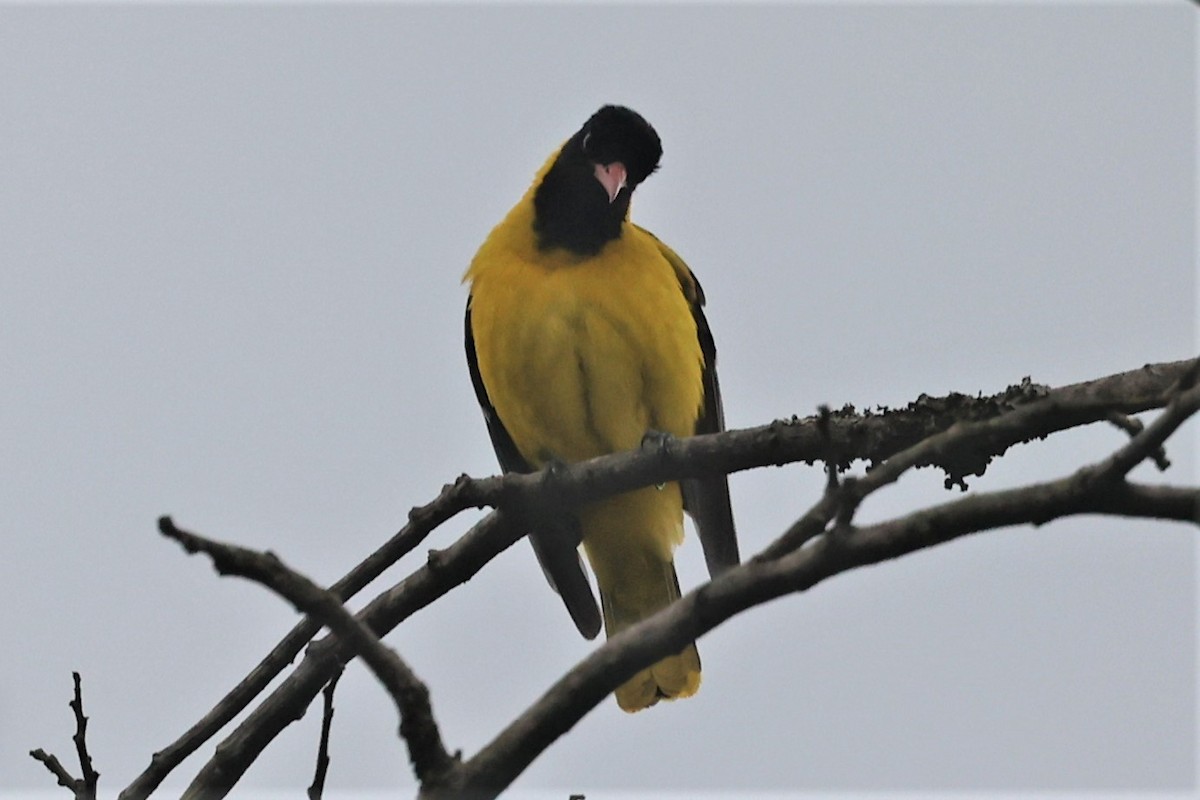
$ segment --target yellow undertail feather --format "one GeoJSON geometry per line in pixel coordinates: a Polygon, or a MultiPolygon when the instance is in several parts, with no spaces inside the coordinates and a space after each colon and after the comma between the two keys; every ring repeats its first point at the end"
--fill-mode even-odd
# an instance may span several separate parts
{"type": "MultiPolygon", "coordinates": [[[[606,633],[609,638],[664,608],[681,596],[672,558],[672,550],[682,536],[682,513],[680,492],[677,484],[669,484],[660,489],[650,488],[615,497],[585,508],[581,515],[584,533],[584,547],[597,578],[606,633]],[[632,520],[649,527],[630,529],[632,520]]],[[[700,659],[695,644],[690,644],[677,654],[663,659],[638,673],[615,691],[618,704],[624,711],[633,712],[648,708],[660,700],[687,697],[697,693],[701,679],[700,659]]]]}
{"type": "MultiPolygon", "coordinates": [[[[662,699],[670,700],[688,697],[696,693],[701,681],[701,667],[697,648],[693,642],[676,655],[665,658],[648,668],[639,672],[617,689],[615,695],[621,710],[634,712],[650,707],[662,699]]],[[[662,608],[679,597],[678,583],[672,563],[662,564],[661,582],[657,586],[662,595],[655,607],[636,609],[622,608],[620,594],[613,598],[602,592],[602,607],[607,635],[612,636],[662,608]]],[[[642,586],[643,591],[649,586],[642,586]]]]}

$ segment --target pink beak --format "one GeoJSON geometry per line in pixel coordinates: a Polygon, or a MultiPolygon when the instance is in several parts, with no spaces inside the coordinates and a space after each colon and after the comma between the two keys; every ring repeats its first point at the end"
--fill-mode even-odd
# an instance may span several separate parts
{"type": "Polygon", "coordinates": [[[615,200],[621,189],[625,187],[627,175],[625,166],[620,162],[614,162],[608,165],[595,164],[595,176],[605,189],[611,203],[615,200]]]}

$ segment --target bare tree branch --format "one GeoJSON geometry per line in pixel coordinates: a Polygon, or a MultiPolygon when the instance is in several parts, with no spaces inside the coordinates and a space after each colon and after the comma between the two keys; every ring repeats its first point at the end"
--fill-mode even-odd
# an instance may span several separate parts
{"type": "MultiPolygon", "coordinates": [[[[521,513],[552,490],[558,503],[576,503],[654,483],[773,464],[824,459],[833,448],[843,468],[856,458],[878,463],[963,420],[995,419],[996,425],[980,428],[951,447],[943,440],[908,454],[909,466],[937,465],[946,471],[948,484],[963,485],[966,476],[982,473],[991,459],[1016,443],[1107,418],[1113,412],[1128,414],[1163,406],[1169,388],[1192,362],[1151,365],[1105,378],[1050,390],[1025,382],[988,398],[953,395],[943,398],[922,397],[904,409],[859,413],[848,407],[830,414],[827,432],[823,437],[814,419],[777,422],[756,428],[698,437],[576,464],[559,472],[550,487],[542,474],[505,476],[474,481],[462,478],[425,509],[414,509],[409,525],[371,558],[385,562],[413,549],[434,527],[467,507],[489,505],[507,508],[510,514],[488,517],[449,549],[431,557],[426,565],[370,603],[359,617],[379,635],[465,579],[522,535],[521,513]]],[[[329,636],[313,645],[295,671],[225,740],[189,787],[188,797],[222,797],[279,731],[300,716],[333,671],[351,652],[329,636]]],[[[792,537],[802,543],[820,531],[852,495],[827,492],[827,497],[793,526],[792,537]]],[[[127,800],[156,785],[173,765],[156,768],[157,755],[150,768],[121,795],[127,800]]],[[[301,641],[288,657],[265,667],[259,677],[263,686],[298,651],[301,641]]],[[[245,691],[219,715],[232,718],[254,694],[245,691]]],[[[880,482],[887,476],[886,472],[847,482],[857,494],[871,489],[856,485],[868,480],[880,482]]],[[[192,750],[219,726],[215,721],[203,735],[190,738],[187,744],[192,750]]],[[[1139,494],[1144,507],[1162,500],[1139,494]]],[[[336,587],[352,587],[349,574],[336,587]]],[[[1174,496],[1172,509],[1187,502],[1174,496]]],[[[374,571],[355,569],[359,578],[374,571]]]]}
{"type": "MultiPolygon", "coordinates": [[[[119,800],[145,800],[170,772],[245,708],[284,669],[293,663],[298,654],[319,631],[322,625],[307,617],[295,626],[258,665],[205,715],[177,740],[153,754],[150,765],[120,793],[119,800]]],[[[464,474],[455,483],[444,486],[437,498],[425,505],[410,509],[408,523],[383,545],[330,587],[330,591],[343,600],[349,599],[422,542],[436,528],[462,511],[477,505],[470,493],[473,488],[464,474]]]]}
{"type": "Polygon", "coordinates": [[[351,615],[337,597],[286,565],[274,553],[264,553],[215,541],[178,528],[168,516],[159,520],[160,532],[178,542],[190,553],[202,552],[210,556],[217,571],[223,575],[235,575],[253,580],[271,589],[289,601],[300,611],[309,615],[328,627],[356,654],[362,658],[393,699],[401,719],[399,731],[408,747],[410,758],[419,781],[424,785],[437,786],[456,762],[445,749],[431,708],[428,690],[402,658],[383,643],[363,622],[351,615]]]}
{"type": "Polygon", "coordinates": [[[95,769],[86,745],[86,734],[88,718],[84,715],[82,699],[81,677],[79,672],[73,672],[73,697],[69,704],[76,723],[76,730],[72,737],[81,769],[82,778],[76,779],[70,774],[56,757],[39,748],[31,751],[30,756],[42,763],[50,772],[56,776],[58,785],[70,789],[77,800],[96,800],[99,773],[95,769]]]}
{"type": "MultiPolygon", "coordinates": [[[[300,717],[332,673],[354,655],[336,636],[326,636],[312,644],[295,670],[225,739],[209,761],[195,777],[182,797],[192,800],[208,800],[224,796],[280,730],[300,717]]],[[[393,628],[409,616],[467,580],[493,558],[522,537],[524,531],[509,522],[508,515],[498,512],[487,516],[450,547],[442,551],[431,551],[427,564],[370,603],[357,614],[358,618],[379,635],[393,628]]]]}

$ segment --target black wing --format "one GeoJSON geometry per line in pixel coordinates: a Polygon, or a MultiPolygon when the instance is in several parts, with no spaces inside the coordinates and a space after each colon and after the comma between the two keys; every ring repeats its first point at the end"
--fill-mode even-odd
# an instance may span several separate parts
{"type": "MultiPolygon", "coordinates": [[[[682,482],[685,509],[690,513],[697,526],[710,575],[714,577],[739,563],[740,558],[735,526],[732,515],[727,475],[719,474],[702,478],[689,479],[682,482]]],[[[695,434],[714,433],[726,430],[719,384],[715,363],[716,353],[712,334],[702,310],[703,296],[699,283],[695,282],[698,299],[692,306],[705,364],[703,375],[704,407],[695,429],[695,434]]]]}
{"type": "MultiPolygon", "coordinates": [[[[720,474],[702,478],[688,479],[681,482],[685,508],[692,517],[698,530],[710,576],[715,577],[740,562],[736,531],[732,515],[727,475],[720,474]]],[[[705,299],[702,287],[686,264],[673,250],[646,231],[655,239],[664,255],[674,268],[685,296],[689,301],[696,326],[704,362],[702,380],[704,392],[703,407],[694,432],[700,434],[720,432],[726,429],[716,365],[716,349],[711,330],[703,311],[705,299]]]]}
{"type": "MultiPolygon", "coordinates": [[[[576,516],[557,514],[540,519],[528,537],[549,584],[560,594],[572,619],[583,636],[588,639],[596,638],[601,626],[600,612],[584,570],[578,549],[581,537],[580,525],[576,516]]],[[[482,410],[493,446],[503,471],[525,473],[535,471],[520,453],[491,402],[479,370],[471,320],[471,300],[469,296],[465,314],[465,346],[468,365],[476,396],[482,410]]]]}

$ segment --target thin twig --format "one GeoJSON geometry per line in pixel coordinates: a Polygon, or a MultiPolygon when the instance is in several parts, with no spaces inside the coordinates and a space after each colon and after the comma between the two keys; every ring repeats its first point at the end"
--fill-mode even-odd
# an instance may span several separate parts
{"type": "Polygon", "coordinates": [[[70,704],[76,720],[76,730],[72,738],[74,742],[82,774],[82,795],[77,792],[77,796],[82,800],[95,800],[97,789],[99,774],[95,769],[87,748],[86,737],[88,718],[84,715],[80,672],[72,672],[73,684],[73,698],[70,704]]]}
{"type": "Polygon", "coordinates": [[[343,673],[340,669],[330,680],[323,691],[324,698],[322,720],[314,778],[307,792],[308,800],[321,800],[323,793],[330,761],[329,750],[329,743],[334,707],[333,701],[337,683],[343,673]]]}

